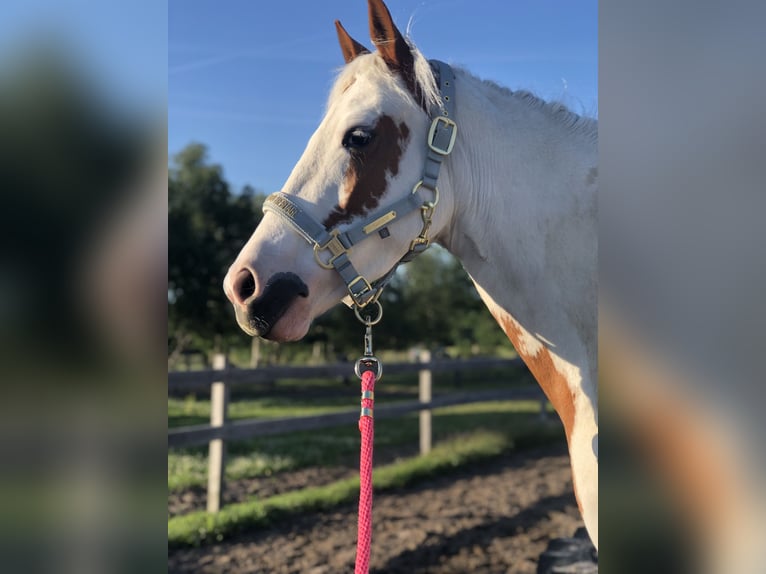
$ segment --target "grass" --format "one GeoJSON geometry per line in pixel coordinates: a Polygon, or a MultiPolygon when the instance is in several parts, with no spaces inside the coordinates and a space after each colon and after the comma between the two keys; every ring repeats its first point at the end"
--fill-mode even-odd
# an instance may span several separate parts
{"type": "MultiPolygon", "coordinates": [[[[359,447],[359,434],[355,424],[315,431],[298,432],[231,443],[228,448],[226,479],[231,480],[268,476],[278,472],[316,466],[334,466],[355,463],[359,447]]],[[[435,410],[433,420],[433,439],[435,446],[456,434],[482,429],[496,430],[512,434],[521,425],[537,421],[540,404],[536,401],[507,401],[454,406],[435,410]]],[[[204,446],[185,449],[171,450],[168,454],[168,490],[174,492],[193,487],[203,487],[207,481],[207,450],[204,446]]],[[[418,444],[419,425],[417,412],[399,418],[376,421],[376,448],[379,452],[418,444]]],[[[348,410],[347,404],[340,410],[348,410]]]]}
{"type": "MultiPolygon", "coordinates": [[[[322,404],[302,404],[298,401],[276,397],[238,400],[229,404],[228,416],[232,420],[255,418],[263,419],[315,415],[348,410],[359,392],[351,391],[348,397],[322,397],[322,404]]],[[[210,401],[206,399],[198,399],[192,394],[182,399],[168,397],[168,426],[172,428],[182,426],[205,424],[209,423],[210,417],[210,401]]]]}
{"type": "MultiPolygon", "coordinates": [[[[352,478],[317,487],[312,487],[278,495],[262,500],[254,499],[224,507],[218,514],[208,514],[203,510],[171,518],[168,522],[168,542],[171,547],[193,546],[221,541],[239,531],[267,526],[289,517],[308,512],[325,510],[357,500],[359,489],[359,478],[352,478]]],[[[427,455],[406,459],[374,469],[375,492],[382,492],[411,485],[421,480],[482,460],[493,458],[511,449],[560,440],[562,436],[559,428],[525,420],[516,422],[514,430],[481,430],[455,435],[441,442],[427,455]]],[[[477,416],[486,417],[496,412],[492,406],[464,405],[442,410],[448,412],[446,416],[477,416]]]]}

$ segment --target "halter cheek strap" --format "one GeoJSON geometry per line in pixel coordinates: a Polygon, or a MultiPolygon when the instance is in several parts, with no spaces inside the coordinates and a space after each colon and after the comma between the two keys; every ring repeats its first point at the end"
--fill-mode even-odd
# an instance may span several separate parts
{"type": "Polygon", "coordinates": [[[433,212],[439,198],[437,182],[442,162],[452,152],[457,134],[457,126],[454,121],[454,73],[450,66],[440,61],[432,60],[431,65],[441,94],[441,102],[431,107],[429,116],[432,120],[427,138],[427,155],[421,180],[416,183],[411,194],[374,213],[363,220],[341,231],[337,227],[329,231],[307,211],[300,206],[299,199],[281,192],[277,192],[267,197],[263,206],[263,212],[272,212],[279,216],[294,229],[313,247],[315,259],[321,267],[336,270],[346,285],[350,299],[347,303],[361,308],[377,300],[400,264],[412,260],[430,246],[429,233],[433,212]],[[348,255],[353,246],[391,223],[417,210],[421,211],[423,226],[420,234],[411,243],[408,251],[383,277],[371,283],[357,272],[348,255]],[[427,195],[433,199],[428,202],[427,195]]]}

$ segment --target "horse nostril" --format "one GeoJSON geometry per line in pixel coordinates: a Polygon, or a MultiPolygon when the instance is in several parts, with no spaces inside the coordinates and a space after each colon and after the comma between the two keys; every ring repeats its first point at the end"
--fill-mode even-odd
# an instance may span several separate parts
{"type": "Polygon", "coordinates": [[[256,284],[254,274],[248,269],[246,268],[239,271],[233,282],[233,292],[236,299],[240,304],[244,304],[256,291],[256,284]]]}

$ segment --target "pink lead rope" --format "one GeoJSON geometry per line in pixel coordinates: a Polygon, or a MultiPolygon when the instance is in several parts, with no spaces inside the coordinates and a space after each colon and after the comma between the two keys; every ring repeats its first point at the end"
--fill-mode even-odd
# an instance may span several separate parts
{"type": "Polygon", "coordinates": [[[359,307],[354,307],[356,317],[365,325],[364,346],[364,354],[355,364],[355,374],[361,378],[361,410],[359,422],[361,437],[360,468],[360,491],[358,517],[358,532],[355,574],[368,574],[371,549],[373,484],[372,479],[374,431],[373,409],[374,405],[374,389],[376,381],[382,377],[382,363],[373,355],[372,327],[381,320],[383,311],[380,303],[376,300],[371,306],[372,310],[377,308],[377,314],[362,317],[359,307]]]}
{"type": "Polygon", "coordinates": [[[362,396],[361,405],[361,413],[359,421],[359,427],[361,435],[360,470],[360,491],[358,517],[358,532],[355,574],[367,574],[369,570],[369,564],[371,548],[372,522],[372,506],[373,490],[372,479],[374,428],[373,414],[375,375],[374,371],[366,371],[362,374],[361,385],[362,396]]]}

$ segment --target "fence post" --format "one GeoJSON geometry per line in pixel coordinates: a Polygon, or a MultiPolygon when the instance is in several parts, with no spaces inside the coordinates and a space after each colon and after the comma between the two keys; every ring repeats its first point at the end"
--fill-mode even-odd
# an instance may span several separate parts
{"type": "MultiPolygon", "coordinates": [[[[219,512],[221,506],[225,469],[225,443],[223,437],[209,441],[209,459],[207,501],[207,511],[213,513],[219,512]]],[[[226,375],[222,372],[220,381],[213,382],[211,386],[211,411],[210,426],[215,427],[221,427],[225,425],[227,416],[228,394],[228,387],[225,380],[226,375]]],[[[213,357],[213,369],[219,371],[225,371],[227,367],[227,356],[219,353],[213,357]]]]}
{"type": "MultiPolygon", "coordinates": [[[[426,454],[431,451],[432,441],[432,410],[419,410],[419,427],[420,449],[421,455],[426,454]]],[[[432,370],[423,369],[419,371],[419,399],[421,403],[430,403],[432,398],[432,370]]],[[[425,350],[420,352],[419,357],[419,362],[424,363],[430,363],[431,359],[431,355],[430,351],[425,350]]]]}

